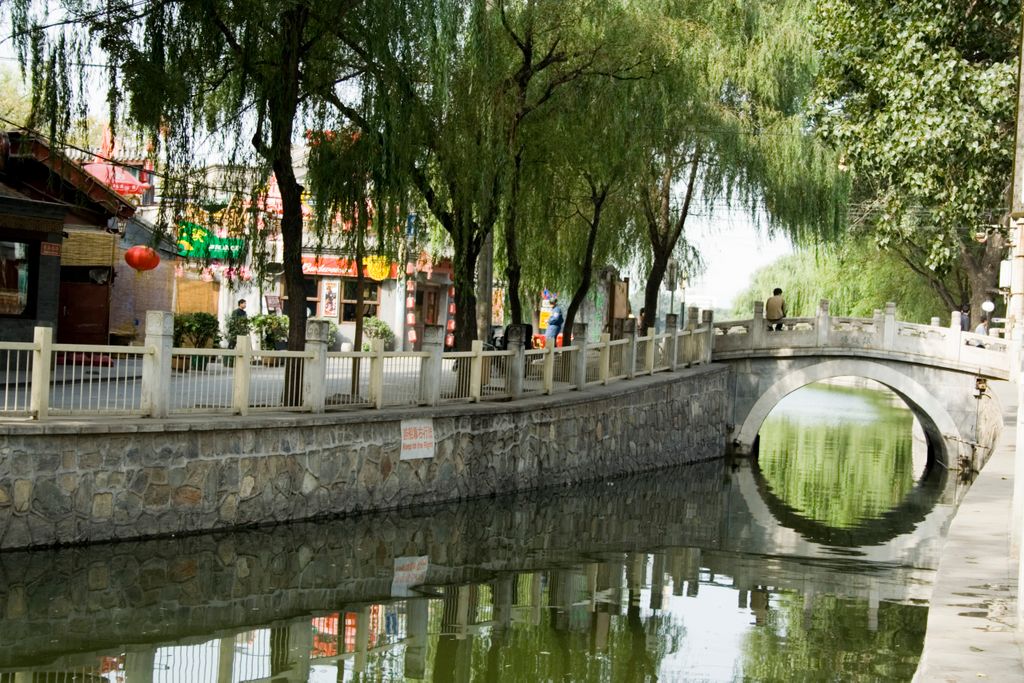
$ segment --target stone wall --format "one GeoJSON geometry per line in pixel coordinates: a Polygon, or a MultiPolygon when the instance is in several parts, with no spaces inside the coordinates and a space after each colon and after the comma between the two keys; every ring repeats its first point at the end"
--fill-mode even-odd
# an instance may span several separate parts
{"type": "Polygon", "coordinates": [[[185,420],[125,420],[102,423],[7,425],[0,427],[0,549],[165,535],[418,505],[577,482],[719,457],[724,452],[729,404],[727,367],[704,366],[587,391],[502,403],[304,416],[266,415],[185,420]],[[432,459],[400,460],[402,419],[432,418],[437,451],[432,459]]]}
{"type": "MultiPolygon", "coordinates": [[[[728,499],[723,494],[729,471],[724,459],[661,473],[648,473],[621,481],[621,486],[585,486],[407,510],[400,510],[319,522],[168,539],[0,554],[0,667],[31,666],[78,652],[103,651],[139,643],[163,643],[261,627],[271,622],[356,605],[392,601],[395,559],[404,556],[429,557],[424,584],[435,586],[486,582],[499,573],[531,571],[575,564],[581,558],[619,557],[638,548],[671,548],[674,558],[686,554],[684,548],[717,548],[728,535],[721,516],[728,499]]],[[[683,578],[695,582],[698,565],[692,562],[683,578]]]]}

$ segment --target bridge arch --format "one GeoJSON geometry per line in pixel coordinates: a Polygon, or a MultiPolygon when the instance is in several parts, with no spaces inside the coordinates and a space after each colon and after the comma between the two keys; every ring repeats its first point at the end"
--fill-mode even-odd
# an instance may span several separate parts
{"type": "Polygon", "coordinates": [[[788,371],[759,396],[745,416],[737,416],[739,429],[736,439],[741,448],[749,448],[754,444],[762,424],[774,408],[787,395],[809,384],[843,376],[856,376],[876,381],[890,389],[902,398],[918,419],[928,439],[930,460],[934,459],[944,467],[949,467],[950,458],[956,458],[962,437],[955,421],[939,400],[925,387],[905,374],[883,364],[866,360],[846,358],[826,361],[788,371]]]}

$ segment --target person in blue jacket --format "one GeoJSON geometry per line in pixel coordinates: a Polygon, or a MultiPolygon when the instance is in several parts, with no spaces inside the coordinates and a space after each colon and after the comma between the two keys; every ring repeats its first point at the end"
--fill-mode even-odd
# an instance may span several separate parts
{"type": "Polygon", "coordinates": [[[557,336],[562,330],[564,323],[564,315],[556,297],[552,297],[550,301],[552,308],[550,315],[547,321],[547,326],[545,332],[545,336],[547,343],[553,345],[557,340],[557,336]]]}

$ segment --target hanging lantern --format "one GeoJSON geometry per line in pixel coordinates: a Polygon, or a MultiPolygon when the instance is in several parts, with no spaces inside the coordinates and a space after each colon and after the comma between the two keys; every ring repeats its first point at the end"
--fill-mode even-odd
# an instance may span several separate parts
{"type": "Polygon", "coordinates": [[[417,340],[417,334],[415,329],[410,329],[408,332],[408,340],[410,344],[415,344],[417,340]]]}
{"type": "Polygon", "coordinates": [[[407,280],[406,285],[406,291],[411,293],[415,291],[415,285],[416,285],[415,281],[410,279],[411,280],[407,280]]]}
{"type": "Polygon", "coordinates": [[[454,319],[448,319],[446,327],[447,331],[451,332],[454,331],[455,327],[455,323],[454,319]]]}
{"type": "Polygon", "coordinates": [[[456,306],[454,302],[453,302],[449,304],[448,311],[450,315],[455,315],[456,311],[456,306]]]}
{"type": "Polygon", "coordinates": [[[454,286],[450,286],[448,294],[450,298],[451,297],[454,298],[455,294],[455,290],[454,286]]]}
{"type": "Polygon", "coordinates": [[[407,313],[406,318],[406,324],[409,325],[414,325],[415,323],[415,314],[410,312],[411,313],[407,313]]]}
{"type": "Polygon", "coordinates": [[[453,347],[455,343],[455,339],[454,334],[448,333],[445,338],[445,344],[449,347],[453,347]]]}
{"type": "Polygon", "coordinates": [[[414,309],[415,307],[415,297],[411,296],[406,298],[406,308],[409,309],[414,309]]]}
{"type": "Polygon", "coordinates": [[[150,247],[138,245],[132,247],[125,252],[124,258],[130,267],[140,272],[154,269],[160,264],[160,258],[156,251],[150,247]]]}

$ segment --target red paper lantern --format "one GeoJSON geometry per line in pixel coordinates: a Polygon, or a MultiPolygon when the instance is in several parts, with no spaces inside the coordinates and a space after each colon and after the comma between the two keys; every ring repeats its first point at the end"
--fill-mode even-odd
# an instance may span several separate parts
{"type": "Polygon", "coordinates": [[[415,344],[417,340],[417,333],[415,329],[409,329],[407,335],[409,343],[415,344]]]}
{"type": "Polygon", "coordinates": [[[406,318],[406,324],[409,325],[414,325],[415,323],[415,314],[410,312],[411,313],[407,313],[406,318]]]}
{"type": "Polygon", "coordinates": [[[447,330],[450,331],[454,331],[455,327],[455,323],[454,319],[448,319],[447,324],[447,330]]]}
{"type": "Polygon", "coordinates": [[[138,245],[132,247],[126,251],[124,257],[129,266],[138,271],[146,271],[154,269],[159,265],[160,258],[157,252],[150,247],[138,245]]]}
{"type": "Polygon", "coordinates": [[[449,347],[453,347],[455,343],[455,338],[453,334],[450,333],[445,336],[445,344],[449,347]]]}

